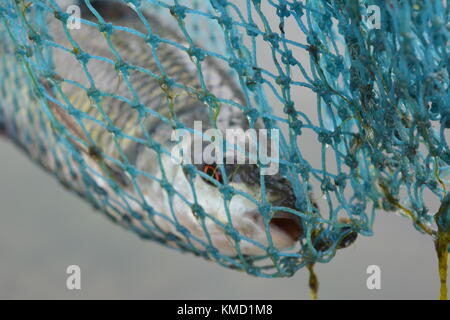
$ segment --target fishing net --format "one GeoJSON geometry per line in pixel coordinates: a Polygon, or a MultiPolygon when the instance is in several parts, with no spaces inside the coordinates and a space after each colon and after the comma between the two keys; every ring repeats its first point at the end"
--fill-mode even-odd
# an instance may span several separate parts
{"type": "MultiPolygon", "coordinates": [[[[446,139],[446,129],[450,127],[449,58],[449,3],[441,0],[376,0],[368,1],[346,0],[232,0],[147,0],[121,0],[133,9],[145,27],[145,33],[109,23],[86,0],[84,5],[95,15],[96,21],[81,20],[81,27],[89,25],[106,38],[115,32],[124,31],[148,44],[149,54],[157,55],[156,48],[164,43],[189,58],[199,80],[203,84],[202,64],[208,59],[216,61],[237,85],[244,99],[239,101],[219,97],[205,86],[195,90],[167,74],[162,64],[158,71],[141,70],[146,76],[156,78],[168,96],[171,88],[183,88],[199,98],[211,114],[216,114],[224,104],[245,113],[251,127],[260,120],[266,129],[280,129],[279,172],[290,184],[295,195],[295,207],[278,209],[263,196],[244,195],[255,203],[266,227],[267,242],[258,242],[237,231],[229,213],[229,202],[237,191],[224,179],[219,186],[228,220],[220,221],[197,202],[183,199],[195,214],[205,236],[196,236],[178,222],[172,212],[159,212],[140,195],[139,175],[147,175],[133,165],[120,151],[122,139],[130,139],[160,154],[171,152],[152,140],[151,134],[130,137],[122,132],[104,111],[96,124],[108,130],[119,151],[113,162],[133,178],[133,192],[126,191],[111,177],[93,169],[74,145],[69,128],[59,121],[49,103],[55,103],[79,123],[90,116],[65,99],[54,99],[41,79],[58,84],[65,82],[52,68],[52,51],[56,46],[76,57],[81,64],[106,62],[112,64],[124,82],[133,66],[125,56],[109,58],[93,56],[75,41],[67,25],[70,18],[60,0],[4,1],[0,4],[1,82],[0,121],[10,137],[34,159],[58,177],[70,189],[74,190],[113,220],[143,237],[212,260],[221,265],[263,277],[289,277],[302,267],[330,261],[339,249],[353,242],[357,235],[371,236],[376,211],[395,211],[408,217],[419,231],[431,235],[441,256],[446,255],[450,228],[446,177],[449,172],[450,152],[446,139]],[[280,250],[272,243],[268,225],[274,212],[282,210],[298,216],[304,231],[295,247],[280,250]],[[145,20],[145,12],[150,12],[178,31],[184,44],[155,34],[145,20]],[[218,224],[235,249],[235,255],[223,254],[209,237],[207,224],[218,224]],[[58,22],[65,30],[70,45],[53,42],[49,21],[58,22]],[[244,254],[240,248],[247,242],[261,249],[258,255],[244,254]],[[164,231],[155,221],[158,216],[173,225],[173,232],[164,231]],[[93,177],[101,177],[110,192],[106,192],[93,177]]],[[[134,100],[124,100],[139,113],[139,118],[157,117],[177,128],[187,128],[184,124],[162,114],[152,113],[136,96],[134,100]]],[[[92,80],[90,87],[83,87],[95,108],[100,108],[104,96],[92,80]]],[[[183,197],[164,176],[158,181],[171,200],[183,197]]],[[[89,147],[92,158],[107,157],[93,138],[89,147]]],[[[185,165],[189,178],[205,174],[195,166],[185,165]]],[[[261,194],[266,189],[261,178],[261,194]]],[[[189,186],[195,195],[194,183],[189,186]]]]}

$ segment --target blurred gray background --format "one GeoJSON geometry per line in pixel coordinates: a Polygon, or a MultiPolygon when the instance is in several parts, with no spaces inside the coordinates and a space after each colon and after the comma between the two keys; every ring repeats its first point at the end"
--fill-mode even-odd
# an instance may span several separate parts
{"type": "MultiPolygon", "coordinates": [[[[49,299],[56,298],[71,299],[88,298],[117,299],[121,298],[152,299],[309,299],[308,273],[301,269],[294,277],[285,279],[266,279],[254,278],[241,272],[229,270],[189,254],[183,254],[151,242],[145,241],[113,224],[78,197],[68,192],[53,178],[36,166],[8,141],[0,138],[0,299],[24,298],[29,299],[49,299]],[[73,264],[81,266],[81,290],[69,291],[66,287],[66,268],[73,264]]],[[[379,212],[374,227],[375,236],[368,238],[360,237],[354,245],[339,252],[330,263],[315,267],[320,282],[319,299],[437,299],[439,291],[437,264],[433,244],[429,237],[422,235],[414,229],[409,221],[393,214],[379,212]],[[378,265],[381,269],[381,290],[369,290],[365,284],[369,275],[365,272],[370,265],[378,265]]],[[[315,115],[315,96],[310,92],[296,88],[293,93],[297,106],[314,119],[315,115]]],[[[299,142],[309,160],[315,166],[319,165],[320,150],[315,136],[306,133],[299,142]]],[[[270,56],[264,48],[268,44],[259,42],[260,50],[258,54],[265,68],[274,70],[270,56]]],[[[288,22],[285,30],[300,42],[305,42],[297,27],[288,22]]],[[[307,66],[308,58],[304,51],[294,49],[294,54],[307,66]]],[[[277,114],[282,115],[280,109],[274,108],[277,114]]],[[[269,15],[276,27],[277,21],[269,15]]]]}
{"type": "MultiPolygon", "coordinates": [[[[229,270],[189,254],[183,254],[151,242],[147,242],[111,223],[82,200],[68,192],[54,179],[35,165],[9,142],[0,139],[0,298],[50,299],[54,298],[71,299],[86,298],[129,299],[309,299],[307,270],[300,270],[294,277],[285,279],[264,279],[254,278],[241,272],[229,270]],[[70,291],[66,289],[66,268],[73,263],[81,267],[81,290],[70,291]]],[[[376,236],[367,238],[362,237],[352,246],[339,252],[332,262],[316,267],[320,282],[319,299],[436,299],[439,290],[438,286],[437,267],[433,244],[429,238],[418,233],[406,219],[389,213],[380,213],[377,217],[374,230],[376,236]],[[368,290],[366,286],[366,270],[369,265],[378,265],[381,269],[381,290],[368,290]]]]}

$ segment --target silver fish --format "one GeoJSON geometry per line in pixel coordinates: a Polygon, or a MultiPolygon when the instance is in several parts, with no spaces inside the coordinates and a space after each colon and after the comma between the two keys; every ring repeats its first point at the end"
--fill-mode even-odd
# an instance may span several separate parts
{"type": "MultiPolygon", "coordinates": [[[[38,86],[46,91],[46,108],[29,91],[29,100],[23,98],[19,109],[4,107],[6,132],[25,148],[30,155],[58,177],[68,188],[87,198],[117,222],[145,237],[155,237],[175,245],[203,250],[209,245],[215,247],[221,254],[236,256],[238,245],[243,255],[264,255],[270,237],[274,246],[280,250],[294,247],[304,235],[302,221],[297,215],[282,211],[270,213],[269,219],[264,219],[253,199],[261,202],[260,170],[256,164],[225,164],[225,172],[230,186],[236,191],[228,202],[228,216],[221,187],[222,173],[214,164],[200,164],[195,167],[215,179],[215,183],[197,174],[193,177],[182,166],[173,162],[169,154],[155,151],[152,146],[158,145],[169,151],[175,143],[170,139],[175,120],[191,128],[194,121],[201,121],[205,130],[211,126],[211,120],[217,115],[217,127],[221,130],[236,128],[245,129],[250,126],[243,111],[225,103],[220,103],[218,116],[202,99],[203,89],[198,77],[195,64],[186,52],[160,41],[157,45],[127,31],[112,29],[106,24],[102,33],[95,27],[83,23],[81,29],[68,30],[74,42],[68,40],[61,21],[51,18],[48,26],[51,37],[46,44],[52,45],[54,75],[39,79],[38,86]],[[230,233],[225,231],[228,225],[242,237],[238,244],[230,233]],[[210,217],[201,218],[194,208],[202,208],[210,217]],[[29,114],[40,121],[30,123],[26,119],[29,114]],[[49,134],[43,134],[42,126],[48,129],[49,134]],[[174,85],[167,79],[174,79],[179,86],[174,85]],[[82,157],[72,156],[73,149],[82,157]],[[167,191],[165,181],[172,186],[167,191]],[[187,229],[189,237],[182,231],[187,229]]],[[[206,87],[212,95],[245,105],[243,94],[232,77],[225,72],[221,65],[207,56],[201,65],[206,87]]],[[[134,29],[148,37],[148,31],[134,10],[124,5],[107,3],[102,1],[90,1],[107,23],[134,29]]],[[[275,206],[295,209],[295,197],[288,180],[279,175],[265,176],[265,198],[275,206]]],[[[153,30],[152,38],[161,37],[189,47],[184,37],[149,12],[144,15],[153,30]]],[[[13,100],[14,77],[26,87],[20,70],[14,75],[12,67],[8,66],[11,75],[9,87],[4,94],[4,101],[13,100]]],[[[97,19],[88,8],[83,8],[83,18],[98,23],[97,19]]]]}

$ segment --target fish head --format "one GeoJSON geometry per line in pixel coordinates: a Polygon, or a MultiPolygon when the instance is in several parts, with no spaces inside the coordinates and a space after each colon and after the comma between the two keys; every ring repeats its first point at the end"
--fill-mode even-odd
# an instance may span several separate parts
{"type": "Polygon", "coordinates": [[[279,174],[268,176],[261,175],[259,166],[255,164],[225,164],[221,166],[215,163],[195,165],[199,171],[194,180],[194,187],[197,201],[207,214],[206,225],[221,226],[217,228],[211,228],[213,237],[220,239],[227,238],[226,242],[233,247],[238,238],[241,250],[244,254],[260,254],[262,249],[271,243],[277,249],[287,249],[295,246],[303,235],[303,226],[301,217],[295,213],[295,196],[290,182],[279,174]],[[258,242],[261,246],[255,245],[251,242],[258,242]],[[264,191],[260,184],[264,183],[264,191]]]}

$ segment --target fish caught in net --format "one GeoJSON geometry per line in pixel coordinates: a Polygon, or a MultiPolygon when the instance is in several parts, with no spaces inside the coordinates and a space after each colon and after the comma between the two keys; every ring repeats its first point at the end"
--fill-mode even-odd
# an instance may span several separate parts
{"type": "Polygon", "coordinates": [[[438,255],[442,298],[446,298],[446,279],[450,232],[448,181],[450,158],[446,129],[450,128],[449,53],[449,3],[441,0],[375,0],[371,1],[283,0],[184,0],[59,1],[51,0],[4,0],[0,5],[0,130],[70,190],[80,195],[113,221],[147,239],[210,259],[221,265],[263,277],[286,277],[307,266],[311,272],[311,288],[318,289],[312,265],[331,261],[337,251],[354,243],[359,235],[370,236],[377,211],[394,211],[410,219],[416,229],[434,239],[438,255]]]}

